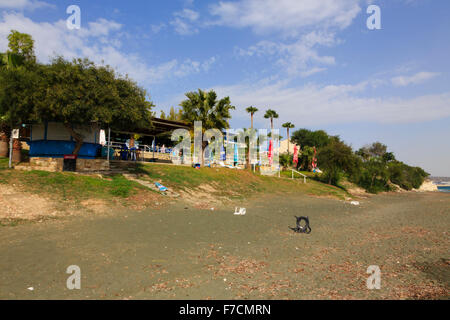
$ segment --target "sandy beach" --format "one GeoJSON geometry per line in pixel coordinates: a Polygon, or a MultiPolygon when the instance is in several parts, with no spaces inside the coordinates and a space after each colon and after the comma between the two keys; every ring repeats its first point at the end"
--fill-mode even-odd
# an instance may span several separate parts
{"type": "Polygon", "coordinates": [[[343,201],[301,195],[288,197],[268,196],[219,208],[200,210],[179,202],[158,210],[150,209],[142,212],[123,210],[104,216],[79,216],[54,221],[34,222],[0,228],[0,299],[435,299],[449,298],[449,265],[450,195],[441,193],[408,193],[373,196],[360,200],[359,207],[343,201]],[[381,274],[381,290],[368,290],[366,286],[367,268],[372,265],[380,266],[381,274]],[[312,231],[310,235],[296,234],[287,227],[295,225],[294,215],[310,216],[312,231]],[[81,290],[68,290],[66,268],[75,264],[81,268],[81,290]],[[234,206],[246,207],[246,216],[234,216],[234,206]]]}

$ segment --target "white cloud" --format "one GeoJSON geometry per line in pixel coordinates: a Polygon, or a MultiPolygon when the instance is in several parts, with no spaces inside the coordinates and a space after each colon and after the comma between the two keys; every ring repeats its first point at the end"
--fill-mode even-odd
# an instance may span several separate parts
{"type": "Polygon", "coordinates": [[[151,29],[152,33],[156,34],[158,33],[167,27],[167,25],[163,23],[161,23],[157,25],[151,25],[151,29]]]}
{"type": "Polygon", "coordinates": [[[403,87],[410,85],[414,85],[423,83],[433,78],[438,76],[440,73],[432,72],[420,72],[410,76],[400,76],[392,78],[391,81],[394,86],[398,86],[403,87]]]}
{"type": "Polygon", "coordinates": [[[430,121],[450,116],[450,92],[439,94],[425,95],[412,98],[386,97],[387,98],[362,97],[363,92],[373,83],[368,81],[351,85],[333,85],[321,86],[312,84],[295,87],[288,86],[287,82],[280,81],[271,83],[244,84],[231,86],[218,87],[214,88],[220,96],[230,96],[234,105],[239,106],[235,116],[242,119],[247,119],[248,115],[243,111],[245,106],[252,105],[261,109],[257,121],[262,124],[268,124],[262,118],[263,108],[272,108],[280,114],[279,124],[287,121],[294,122],[303,126],[310,126],[364,122],[389,123],[408,123],[430,121]]]}
{"type": "Polygon", "coordinates": [[[331,46],[340,42],[335,39],[334,33],[314,31],[304,35],[298,40],[293,43],[262,41],[246,49],[238,49],[238,54],[242,56],[274,56],[277,60],[277,64],[283,68],[289,76],[295,76],[299,75],[305,77],[326,70],[325,66],[335,65],[335,58],[331,56],[320,56],[317,51],[317,46],[331,46]]]}
{"type": "Polygon", "coordinates": [[[0,8],[10,9],[25,10],[32,10],[45,7],[54,7],[53,5],[46,2],[34,0],[0,0],[0,8]]]}
{"type": "Polygon", "coordinates": [[[88,23],[89,29],[88,27],[89,36],[93,37],[106,36],[107,36],[112,32],[120,30],[122,27],[122,25],[113,21],[110,21],[103,18],[101,18],[97,20],[98,21],[88,23]]]}
{"type": "Polygon", "coordinates": [[[66,26],[66,22],[62,20],[53,23],[43,22],[35,22],[19,13],[4,13],[0,18],[0,52],[6,50],[8,43],[7,36],[11,29],[30,34],[35,41],[35,49],[38,60],[42,62],[47,62],[57,54],[69,59],[80,57],[86,57],[98,64],[108,64],[122,74],[127,74],[141,84],[146,86],[173,78],[185,77],[190,74],[208,71],[211,64],[216,61],[214,57],[202,62],[194,61],[190,59],[181,62],[175,59],[156,65],[147,65],[139,55],[120,51],[121,41],[117,33],[121,30],[122,26],[116,22],[103,19],[88,23],[79,30],[69,30],[66,26]]]}
{"type": "Polygon", "coordinates": [[[361,10],[360,5],[361,0],[317,0],[313,1],[305,0],[240,0],[236,1],[224,1],[210,7],[210,13],[219,19],[209,24],[241,28],[251,28],[255,33],[266,36],[269,32],[281,36],[280,41],[271,41],[263,40],[246,49],[238,49],[238,53],[243,56],[264,56],[274,60],[287,77],[307,77],[317,73],[325,71],[328,67],[336,64],[335,57],[327,55],[321,55],[318,50],[322,47],[334,46],[340,43],[336,36],[336,32],[349,26],[361,10]]]}
{"type": "Polygon", "coordinates": [[[181,11],[174,13],[174,19],[170,23],[174,28],[176,33],[183,35],[189,35],[193,34],[198,33],[198,29],[194,25],[196,21],[198,21],[199,17],[200,17],[199,13],[193,10],[185,8],[181,11]]]}
{"type": "Polygon", "coordinates": [[[222,25],[239,28],[248,27],[260,34],[270,32],[280,32],[286,35],[295,35],[302,31],[307,27],[316,27],[319,25],[323,28],[335,27],[342,29],[348,27],[361,10],[359,4],[360,0],[316,0],[312,1],[308,0],[241,0],[237,1],[223,1],[218,4],[212,5],[210,10],[212,14],[218,17],[218,21],[212,22],[210,24],[222,25]]]}
{"type": "Polygon", "coordinates": [[[174,15],[181,18],[184,18],[192,22],[198,20],[199,16],[200,16],[199,13],[193,10],[186,8],[179,12],[176,12],[174,15]]]}

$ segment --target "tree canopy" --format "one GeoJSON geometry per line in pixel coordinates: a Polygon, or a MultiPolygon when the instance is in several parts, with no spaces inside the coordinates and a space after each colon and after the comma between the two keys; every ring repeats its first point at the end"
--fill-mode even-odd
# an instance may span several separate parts
{"type": "Polygon", "coordinates": [[[258,109],[255,107],[251,106],[246,108],[246,112],[252,114],[250,115],[254,115],[257,111],[258,113],[258,109]]]}
{"type": "Polygon", "coordinates": [[[231,118],[231,110],[236,109],[232,104],[231,106],[230,98],[226,97],[219,100],[214,90],[207,92],[200,89],[196,92],[190,92],[186,93],[187,99],[181,102],[181,105],[183,109],[182,119],[189,124],[194,125],[194,121],[202,121],[203,130],[206,130],[216,128],[220,130],[229,128],[229,121],[231,118]]]}
{"type": "Polygon", "coordinates": [[[271,109],[268,109],[265,114],[263,118],[270,119],[271,123],[271,128],[273,131],[273,119],[275,119],[279,118],[279,116],[277,112],[271,109]]]}
{"type": "Polygon", "coordinates": [[[291,140],[295,143],[303,147],[303,146],[321,148],[327,146],[330,142],[331,138],[325,131],[321,130],[313,131],[306,129],[299,129],[292,134],[291,140]]]}
{"type": "Polygon", "coordinates": [[[49,121],[62,122],[70,132],[77,142],[74,152],[75,155],[81,147],[83,139],[76,131],[76,127],[94,123],[107,125],[113,128],[131,130],[150,125],[152,103],[146,100],[146,92],[130,79],[118,75],[109,66],[98,66],[86,59],[78,59],[71,62],[67,61],[62,58],[56,58],[48,65],[37,64],[27,69],[9,70],[5,69],[0,71],[0,113],[11,126],[16,126],[23,123],[41,123],[49,121]]]}
{"type": "Polygon", "coordinates": [[[12,30],[8,37],[9,42],[8,47],[9,49],[7,53],[10,53],[19,56],[23,57],[26,61],[33,62],[36,60],[34,50],[34,41],[29,34],[21,33],[15,30],[12,30]]]}
{"type": "Polygon", "coordinates": [[[354,169],[356,165],[357,159],[353,152],[352,148],[343,142],[336,138],[335,139],[331,139],[329,144],[321,149],[318,154],[319,167],[324,171],[324,178],[331,184],[337,185],[342,175],[346,173],[351,173],[354,169]]]}
{"type": "Polygon", "coordinates": [[[365,160],[369,160],[370,158],[379,157],[383,157],[387,152],[387,147],[386,145],[381,143],[382,142],[375,142],[370,145],[367,145],[359,149],[356,153],[360,156],[365,160]]]}
{"type": "MultiPolygon", "coordinates": [[[[215,91],[212,90],[208,92],[198,89],[198,92],[190,92],[186,93],[187,99],[181,102],[181,106],[183,109],[182,120],[193,126],[196,121],[202,121],[202,130],[205,131],[211,129],[216,129],[221,130],[229,128],[229,121],[231,118],[231,111],[236,108],[231,104],[229,96],[219,100],[215,91]]],[[[203,152],[207,145],[205,141],[202,142],[201,162],[204,164],[204,156],[203,152]]]]}

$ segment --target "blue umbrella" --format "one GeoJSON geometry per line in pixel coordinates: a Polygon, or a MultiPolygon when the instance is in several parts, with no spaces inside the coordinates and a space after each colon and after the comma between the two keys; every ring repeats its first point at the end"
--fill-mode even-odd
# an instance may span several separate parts
{"type": "Polygon", "coordinates": [[[234,162],[238,162],[238,147],[236,143],[234,146],[234,162]]]}

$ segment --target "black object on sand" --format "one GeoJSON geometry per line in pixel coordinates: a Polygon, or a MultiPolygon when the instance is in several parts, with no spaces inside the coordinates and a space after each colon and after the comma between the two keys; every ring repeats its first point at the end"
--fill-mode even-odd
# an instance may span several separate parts
{"type": "Polygon", "coordinates": [[[295,232],[300,233],[305,233],[307,234],[311,233],[311,228],[309,224],[309,218],[307,217],[299,217],[295,216],[296,220],[296,228],[288,227],[291,229],[295,232]],[[302,221],[304,221],[304,224],[302,224],[302,221]]]}

